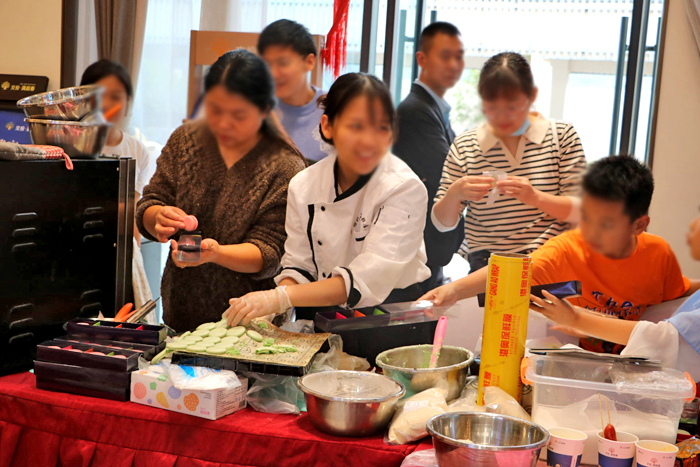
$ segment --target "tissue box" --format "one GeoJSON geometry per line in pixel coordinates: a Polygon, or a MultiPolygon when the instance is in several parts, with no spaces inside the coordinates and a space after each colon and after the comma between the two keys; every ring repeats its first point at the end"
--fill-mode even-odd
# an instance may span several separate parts
{"type": "Polygon", "coordinates": [[[131,402],[169,410],[211,420],[215,420],[247,407],[245,397],[248,385],[248,379],[240,377],[241,386],[229,389],[207,390],[180,390],[175,387],[164,370],[158,369],[152,370],[138,370],[131,373],[131,402]]]}

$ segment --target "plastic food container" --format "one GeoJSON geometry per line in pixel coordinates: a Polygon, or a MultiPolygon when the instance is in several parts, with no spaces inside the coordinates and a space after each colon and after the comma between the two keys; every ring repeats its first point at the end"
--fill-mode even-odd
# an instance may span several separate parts
{"type": "Polygon", "coordinates": [[[198,230],[193,232],[186,232],[181,235],[178,242],[177,259],[182,262],[199,262],[201,258],[201,245],[202,239],[201,234],[198,230]]]}
{"type": "Polygon", "coordinates": [[[604,423],[608,423],[606,397],[609,402],[611,420],[617,431],[631,433],[644,440],[654,440],[675,443],[678,425],[685,400],[694,397],[694,385],[683,373],[670,369],[559,356],[532,356],[524,360],[523,382],[533,386],[532,421],[548,429],[556,427],[570,428],[584,432],[588,437],[581,463],[597,465],[597,442],[591,442],[603,428],[601,424],[601,412],[604,423]]]}

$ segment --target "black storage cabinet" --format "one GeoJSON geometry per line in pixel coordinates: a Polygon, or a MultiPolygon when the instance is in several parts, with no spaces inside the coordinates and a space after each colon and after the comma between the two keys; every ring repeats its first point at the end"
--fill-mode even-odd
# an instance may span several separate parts
{"type": "Polygon", "coordinates": [[[74,160],[74,171],[67,170],[63,161],[0,161],[0,375],[30,367],[35,357],[37,344],[66,333],[62,328],[64,322],[77,317],[94,317],[101,311],[106,316],[114,316],[115,308],[125,301],[126,293],[130,290],[133,222],[134,159],[74,160]]]}

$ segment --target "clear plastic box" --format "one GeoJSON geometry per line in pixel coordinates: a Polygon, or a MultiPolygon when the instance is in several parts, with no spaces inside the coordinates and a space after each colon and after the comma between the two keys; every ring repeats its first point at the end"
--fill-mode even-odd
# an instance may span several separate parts
{"type": "Polygon", "coordinates": [[[583,457],[582,464],[598,465],[597,446],[597,435],[608,422],[608,405],[610,410],[610,419],[617,431],[632,433],[642,440],[658,440],[675,444],[678,426],[685,400],[694,396],[694,385],[684,374],[676,370],[559,356],[540,356],[534,355],[529,358],[524,374],[527,383],[533,386],[532,421],[546,428],[562,427],[580,430],[588,435],[583,457]]]}

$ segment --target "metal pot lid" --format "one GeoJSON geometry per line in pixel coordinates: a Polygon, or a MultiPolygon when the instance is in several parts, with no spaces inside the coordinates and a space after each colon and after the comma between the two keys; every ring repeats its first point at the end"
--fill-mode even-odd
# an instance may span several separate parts
{"type": "Polygon", "coordinates": [[[402,384],[388,377],[369,372],[344,371],[336,370],[309,374],[299,380],[299,386],[303,392],[327,400],[349,402],[380,402],[401,396],[406,392],[402,384]]]}

